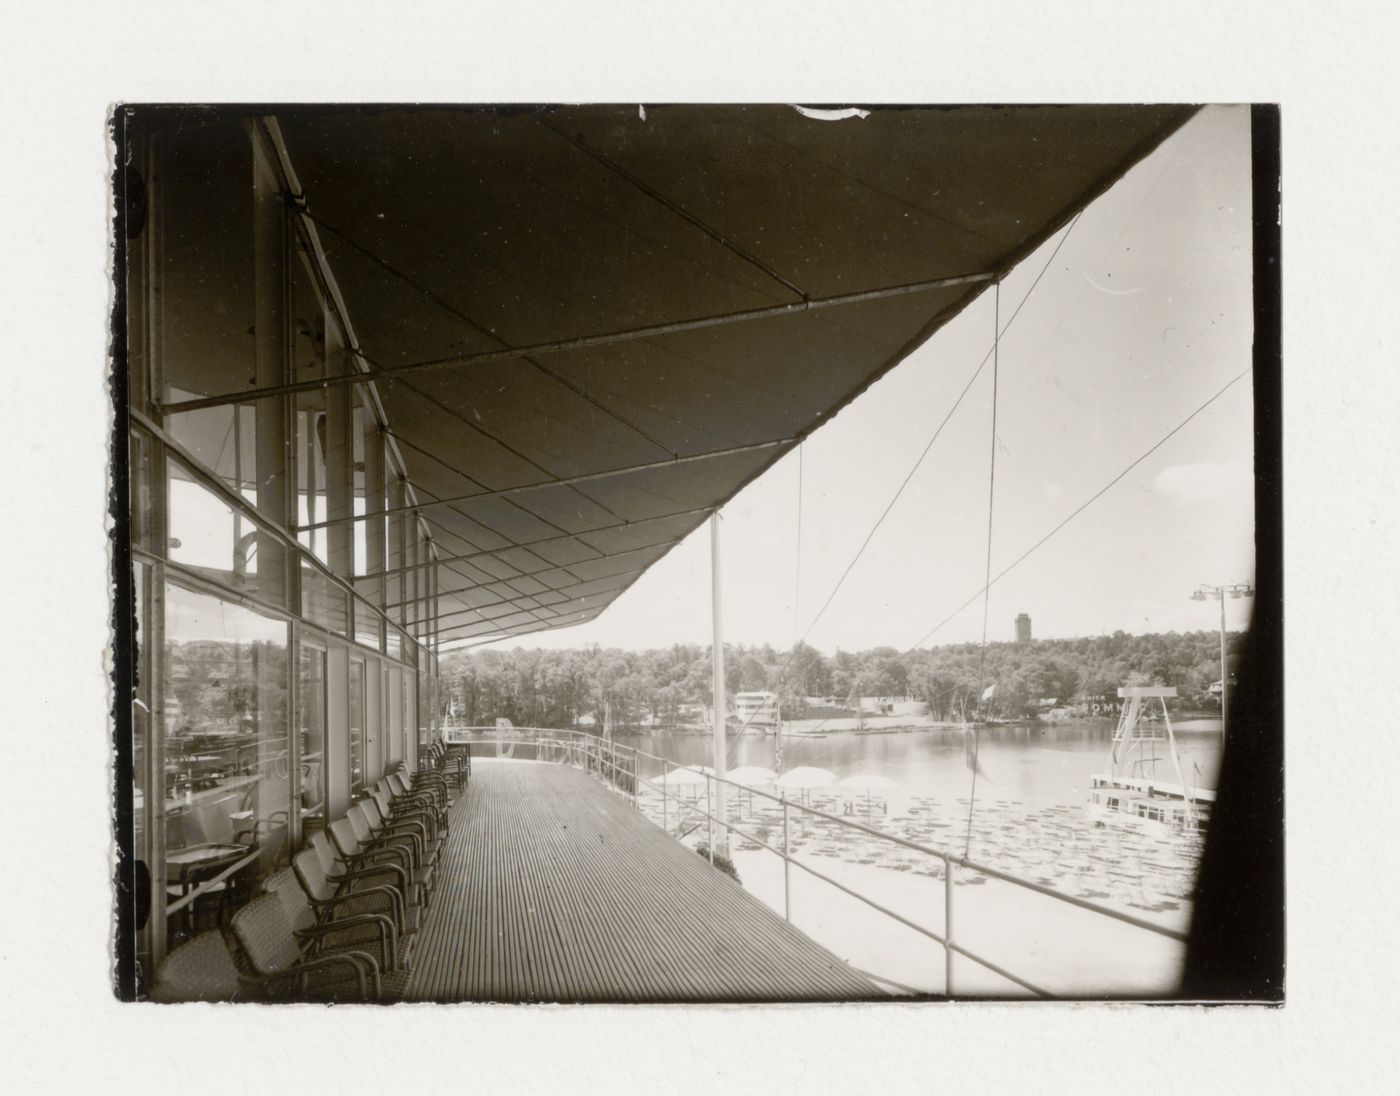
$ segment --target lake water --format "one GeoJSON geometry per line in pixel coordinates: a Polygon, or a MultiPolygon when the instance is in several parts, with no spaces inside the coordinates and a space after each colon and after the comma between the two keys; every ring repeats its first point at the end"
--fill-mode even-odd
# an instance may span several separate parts
{"type": "MultiPolygon", "coordinates": [[[[972,775],[966,764],[964,741],[960,730],[941,728],[919,731],[872,734],[836,733],[820,738],[785,737],[781,767],[775,764],[777,747],[774,737],[749,731],[732,744],[730,767],[761,766],[783,771],[800,766],[816,766],[830,770],[838,780],[863,773],[894,779],[905,796],[967,797],[972,775]]],[[[1029,804],[1078,806],[1084,802],[1090,775],[1105,770],[1114,725],[1104,720],[982,729],[977,755],[984,775],[979,777],[977,796],[1029,804]]],[[[1219,725],[1203,721],[1178,732],[1178,754],[1187,784],[1214,789],[1220,757],[1219,725]]],[[[675,763],[690,765],[711,764],[712,740],[708,735],[617,735],[617,741],[675,763]]],[[[1176,780],[1172,764],[1165,750],[1156,774],[1164,780],[1176,780]]],[[[644,779],[661,774],[662,762],[642,758],[641,768],[644,779]]]]}

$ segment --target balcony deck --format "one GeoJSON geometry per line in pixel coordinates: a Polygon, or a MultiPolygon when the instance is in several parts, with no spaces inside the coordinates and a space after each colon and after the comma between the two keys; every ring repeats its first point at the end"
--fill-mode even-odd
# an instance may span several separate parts
{"type": "Polygon", "coordinates": [[[578,770],[547,762],[477,759],[469,791],[454,804],[448,845],[442,853],[440,882],[413,950],[413,970],[403,1000],[525,1002],[814,1001],[874,999],[884,996],[877,986],[792,927],[733,881],[644,819],[629,803],[578,770]]]}

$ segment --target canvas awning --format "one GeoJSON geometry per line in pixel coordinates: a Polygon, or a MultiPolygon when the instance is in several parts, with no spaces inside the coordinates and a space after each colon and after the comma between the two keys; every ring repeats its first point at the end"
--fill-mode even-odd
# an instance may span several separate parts
{"type": "Polygon", "coordinates": [[[918,346],[1190,117],[1193,108],[1105,106],[874,108],[867,117],[823,122],[786,106],[585,107],[558,108],[291,108],[273,122],[343,300],[366,374],[373,380],[440,558],[440,640],[444,645],[579,623],[593,618],[719,506],[918,346]]]}

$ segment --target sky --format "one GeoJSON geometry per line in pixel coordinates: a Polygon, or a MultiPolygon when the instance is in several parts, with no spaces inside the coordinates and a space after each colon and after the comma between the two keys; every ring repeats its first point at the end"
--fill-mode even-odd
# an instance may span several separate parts
{"type": "MultiPolygon", "coordinates": [[[[1251,364],[1252,321],[1249,114],[1247,107],[1208,107],[1012,272],[1000,286],[1002,337],[996,354],[997,440],[991,550],[993,576],[1014,561],[1251,364]]],[[[729,503],[720,516],[724,641],[787,648],[799,637],[825,652],[975,641],[982,635],[982,599],[955,612],[982,589],[987,550],[993,366],[983,369],[824,613],[823,604],[993,344],[996,305],[991,290],[729,503]]],[[[1189,600],[1197,585],[1250,581],[1254,575],[1252,375],[1246,376],[990,589],[987,640],[1012,640],[1016,614],[1027,612],[1036,638],[1217,628],[1218,605],[1189,600]]],[[[493,646],[650,648],[711,641],[710,538],[708,522],[656,564],[594,622],[502,641],[493,646]]],[[[1250,602],[1227,600],[1227,626],[1246,627],[1250,602]]]]}

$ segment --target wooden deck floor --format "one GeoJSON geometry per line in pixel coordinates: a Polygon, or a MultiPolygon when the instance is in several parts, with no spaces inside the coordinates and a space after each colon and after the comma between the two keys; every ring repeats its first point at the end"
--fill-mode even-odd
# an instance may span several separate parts
{"type": "Polygon", "coordinates": [[[642,817],[630,804],[581,772],[556,764],[503,760],[477,760],[468,792],[454,804],[448,845],[441,855],[442,876],[413,950],[413,972],[404,991],[404,1000],[605,1002],[858,1000],[884,996],[875,985],[792,927],[738,885],[642,817]]]}

